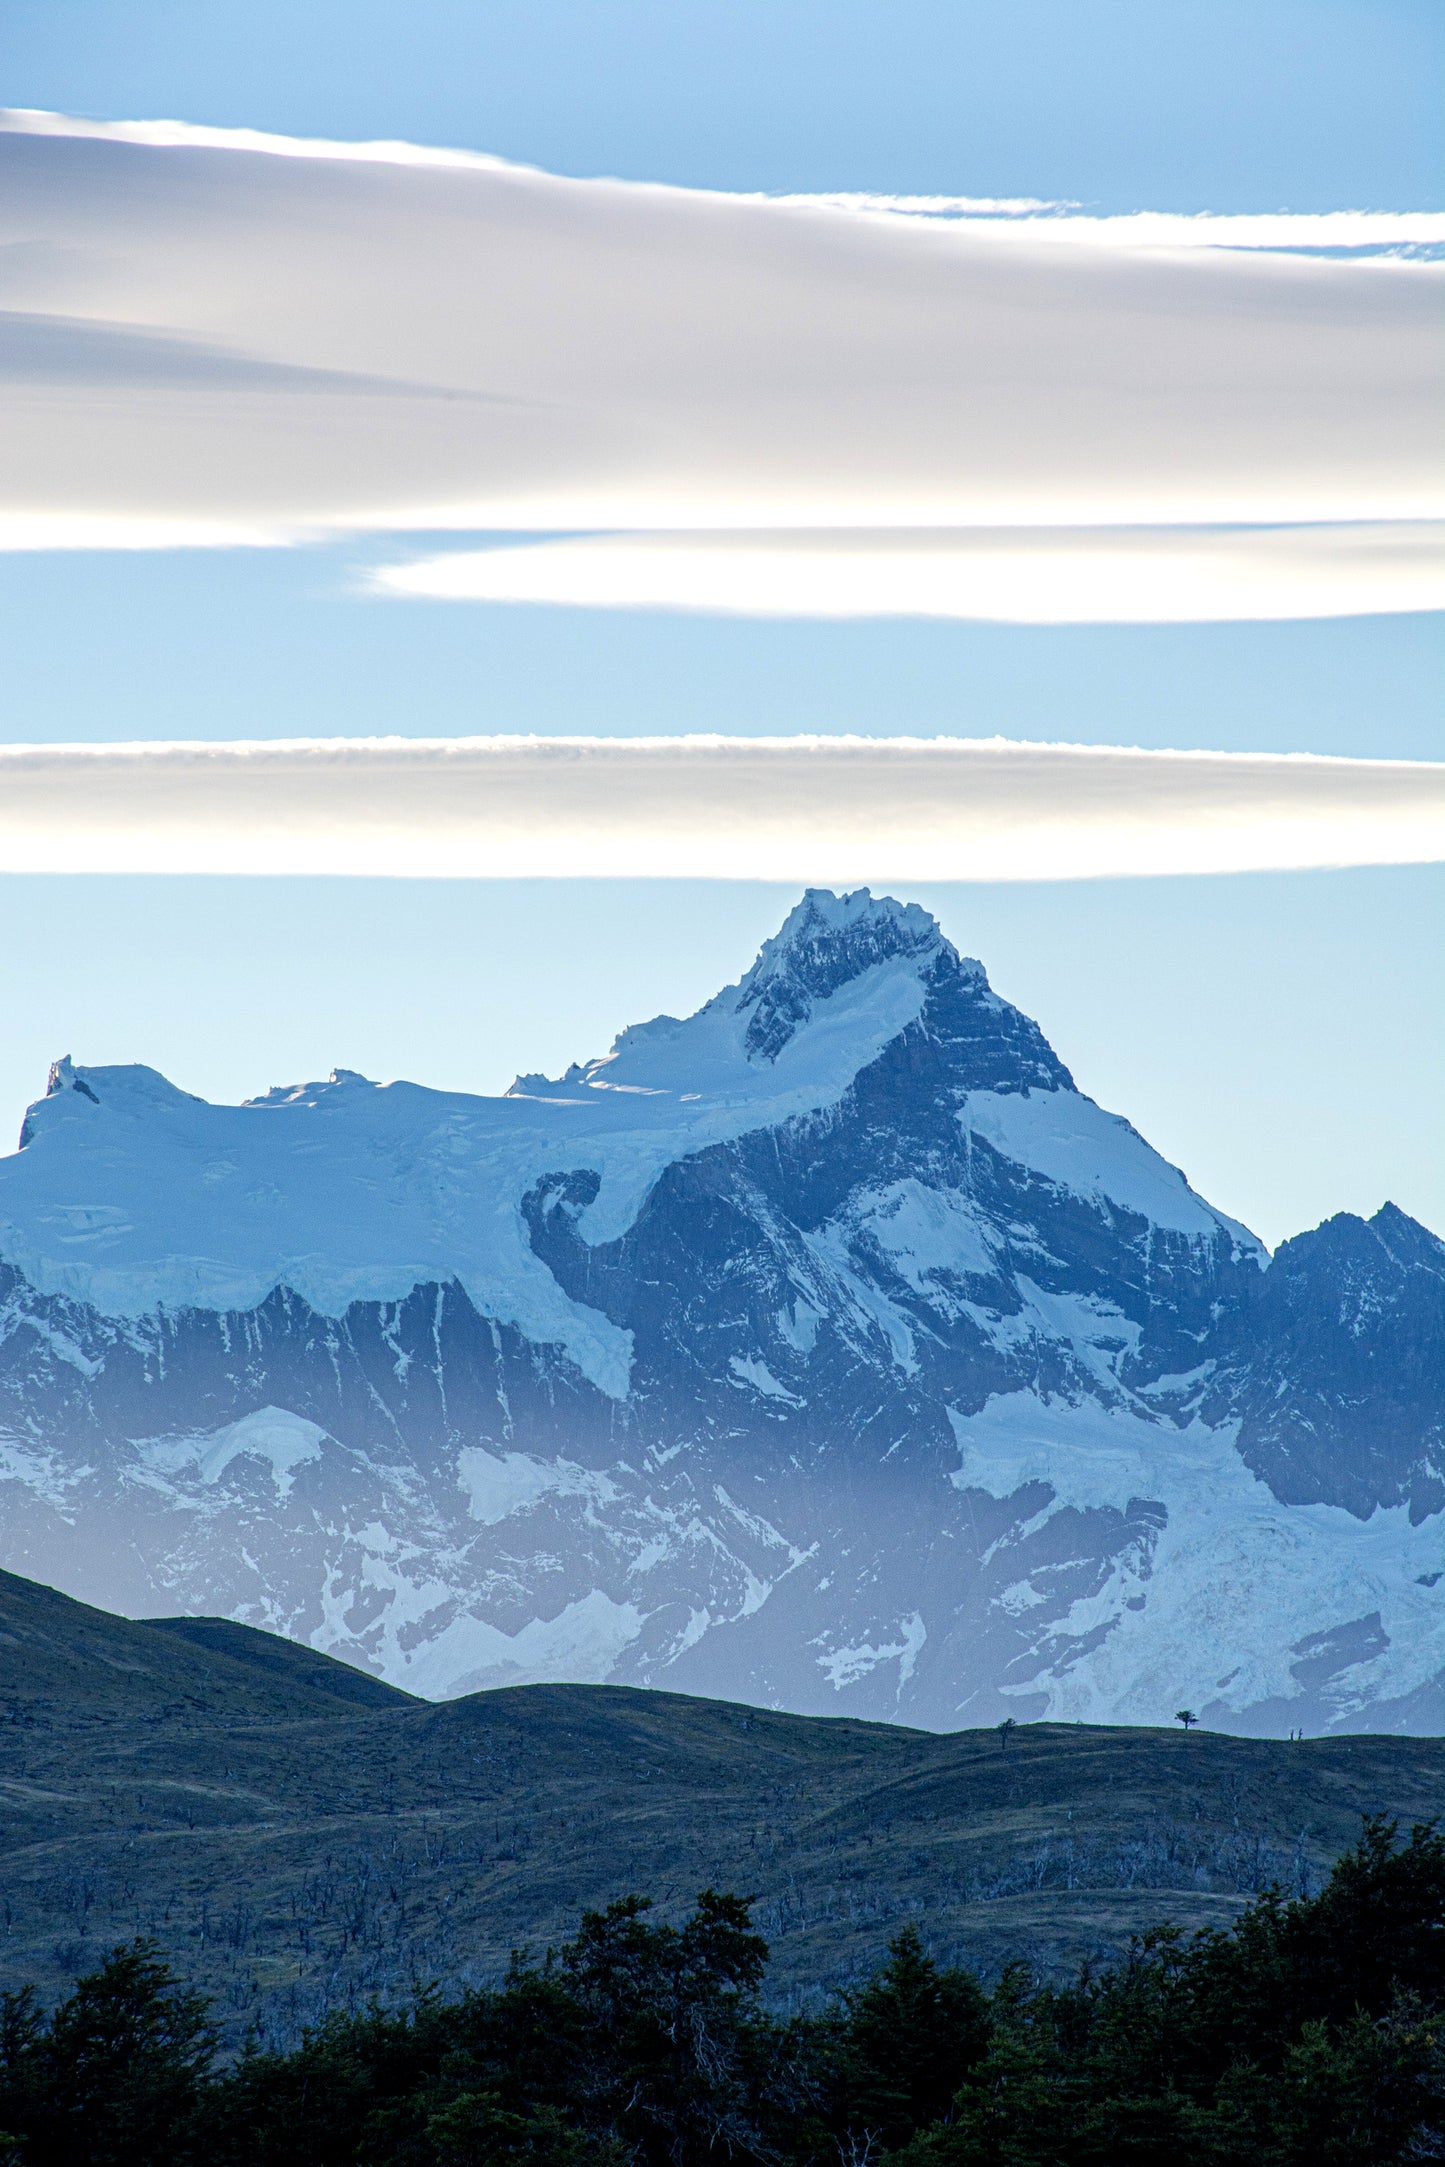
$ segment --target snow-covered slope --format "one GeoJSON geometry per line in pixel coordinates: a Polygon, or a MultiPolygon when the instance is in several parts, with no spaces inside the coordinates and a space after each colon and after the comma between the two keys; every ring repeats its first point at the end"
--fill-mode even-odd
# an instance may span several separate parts
{"type": "Polygon", "coordinates": [[[336,1649],[426,1693],[536,1677],[607,1677],[939,1724],[1031,1711],[1157,1720],[1187,1699],[1237,1728],[1342,1722],[1438,1726],[1445,1657],[1441,1440],[1445,1247],[1390,1207],[1370,1226],[1338,1219],[1269,1260],[1249,1232],[1218,1214],[1122,1120],[1079,1093],[1035,1025],[997,996],[922,910],[859,894],[809,893],[745,977],[693,1016],[634,1026],[601,1058],[486,1099],[340,1073],[236,1107],[206,1105],[144,1068],[57,1068],[0,1175],[0,1562],[121,1609],[227,1611],[336,1649]]]}
{"type": "Polygon", "coordinates": [[[405,1082],[379,1086],[349,1071],[228,1108],[193,1098],[143,1066],[82,1071],[58,1062],[47,1098],[32,1109],[0,1203],[0,1251],[40,1292],[64,1294],[116,1317],[166,1309],[248,1310],[285,1284],[320,1314],[339,1317],[353,1302],[395,1302],[426,1281],[456,1279],[479,1310],[565,1348],[582,1372],[607,1393],[627,1390],[628,1335],[566,1298],[529,1248],[519,1200],[550,1167],[582,1157],[602,1182],[585,1224],[592,1239],[626,1226],[660,1170],[679,1154],[837,1101],[859,1069],[916,1016],[924,996],[919,962],[941,946],[935,926],[917,907],[860,922],[860,899],[841,905],[810,899],[746,978],[686,1022],[665,1017],[622,1034],[612,1052],[561,1079],[521,1078],[502,1099],[431,1091],[405,1082]],[[799,999],[813,919],[842,935],[858,970],[799,999]]]}

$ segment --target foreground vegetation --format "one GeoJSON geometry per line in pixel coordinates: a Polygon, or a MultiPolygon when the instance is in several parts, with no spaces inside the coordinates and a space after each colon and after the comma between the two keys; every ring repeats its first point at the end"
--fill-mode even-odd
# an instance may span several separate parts
{"type": "Polygon", "coordinates": [[[767,1953],[743,1899],[706,1891],[682,1927],[653,1923],[638,1897],[586,1915],[574,1940],[539,1963],[518,1957],[503,1985],[450,2001],[424,1988],[406,2006],[331,2017],[287,2053],[248,2052],[222,2065],[204,2000],[184,1989],[147,1941],[120,1948],[47,2016],[28,1992],[0,1998],[0,2158],[17,2167],[448,2167],[934,2167],[1367,2167],[1445,2157],[1445,1842],[1431,1824],[1400,1840],[1396,1825],[1375,1818],[1314,1899],[1260,1895],[1228,1933],[1151,1932],[1118,1967],[1058,1988],[1011,1967],[989,1993],[969,1971],[936,1967],[912,1926],[895,1938],[887,1965],[820,2015],[778,2019],[760,1998],[767,1953]]]}

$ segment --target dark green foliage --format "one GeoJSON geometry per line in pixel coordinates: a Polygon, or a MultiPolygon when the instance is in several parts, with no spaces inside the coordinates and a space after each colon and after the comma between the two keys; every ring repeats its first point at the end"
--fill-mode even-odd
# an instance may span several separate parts
{"type": "Polygon", "coordinates": [[[641,1897],[586,1914],[574,1939],[539,1963],[518,1955],[503,1985],[450,2001],[424,1990],[406,2007],[334,2015],[288,2053],[249,2052],[220,2070],[202,2004],[179,1988],[150,1944],[121,1948],[47,2018],[27,1993],[0,1999],[0,2161],[7,2167],[563,2167],[1390,2167],[1445,2155],[1445,1844],[1431,1825],[1401,1841],[1394,1826],[1374,1819],[1314,1900],[1262,1896],[1229,1933],[1152,1932],[1114,1969],[1056,1988],[1012,1965],[989,1994],[969,1972],[936,1964],[914,1926],[897,1935],[882,1969],[819,2015],[780,2021],[759,2000],[767,1952],[742,1899],[706,1890],[682,1925],[654,1921],[641,1897]]]}
{"type": "Polygon", "coordinates": [[[507,2109],[493,2090],[456,2092],[426,2120],[425,2136],[440,2167],[579,2167],[608,2158],[621,2162],[626,2156],[616,2147],[590,2145],[555,2109],[546,2107],[521,2113],[507,2109]]]}
{"type": "Polygon", "coordinates": [[[909,1925],[893,1942],[887,1964],[862,1990],[846,1997],[837,2066],[838,2122],[851,2136],[854,2148],[893,2149],[949,2112],[954,2095],[988,2047],[991,2026],[988,2000],[971,1972],[939,1969],[925,1953],[917,1927],[909,1925]]]}
{"type": "Polygon", "coordinates": [[[1241,2167],[1374,2167],[1445,2154],[1445,1844],[1432,1827],[1417,1827],[1400,1847],[1393,1827],[1373,1819],[1318,1899],[1287,1904],[1271,1891],[1249,1908],[1232,1932],[1184,1938],[1167,1929],[1144,1938],[1120,1968],[1067,1989],[1032,1988],[1019,1972],[1007,1976],[991,1999],[992,2044],[960,2089],[947,2119],[901,2152],[897,2167],[1241,2167]]]}
{"type": "Polygon", "coordinates": [[[0,2128],[19,2138],[18,2157],[29,2167],[137,2167],[144,2162],[184,2163],[198,2158],[215,2043],[202,1999],[181,1989],[152,1943],[140,1941],[116,1950],[98,1972],[84,1977],[47,2023],[40,2020],[28,1995],[6,1996],[0,2006],[0,2128]]]}
{"type": "Polygon", "coordinates": [[[590,2048],[581,2065],[587,2118],[624,2139],[629,2159],[658,2162],[752,2153],[753,2076],[748,2050],[761,2023],[756,1999],[767,1958],[767,1945],[750,1927],[747,1905],[735,1897],[704,1891],[695,1913],[680,1931],[646,1922],[647,1900],[628,1899],[585,1917],[579,1934],[563,1953],[560,1978],[583,2015],[590,2048]]]}
{"type": "Polygon", "coordinates": [[[767,1953],[742,1900],[706,1890],[682,1928],[649,1922],[647,1900],[632,1897],[584,1917],[576,1938],[538,1968],[517,1958],[502,1990],[469,1994],[455,2004],[424,1994],[405,2012],[370,2011],[321,2026],[294,2054],[246,2057],[223,2089],[227,2126],[247,2132],[253,2149],[243,2157],[281,2167],[343,2167],[372,2159],[405,2166],[594,2167],[751,2158],[766,2064],[759,2050],[771,2030],[756,2001],[767,1953]]]}

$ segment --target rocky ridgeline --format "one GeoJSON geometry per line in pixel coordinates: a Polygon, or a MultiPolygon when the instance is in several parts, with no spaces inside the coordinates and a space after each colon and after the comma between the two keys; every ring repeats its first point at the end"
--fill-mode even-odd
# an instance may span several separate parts
{"type": "Polygon", "coordinates": [[[689,1019],[657,1018],[557,1081],[528,1075],[498,1100],[373,1084],[348,1072],[240,1107],[209,1107],[147,1070],[58,1067],[0,1181],[0,1563],[117,1610],[222,1613],[283,1631],[431,1696],[544,1679],[610,1680],[946,1728],[1015,1716],[1158,1723],[1183,1703],[1235,1730],[1444,1729],[1445,1245],[1389,1204],[1368,1223],[1344,1214],[1268,1256],[1121,1121],[1081,1094],[1042,1036],[915,905],[813,892],[741,980],[689,1019]]]}

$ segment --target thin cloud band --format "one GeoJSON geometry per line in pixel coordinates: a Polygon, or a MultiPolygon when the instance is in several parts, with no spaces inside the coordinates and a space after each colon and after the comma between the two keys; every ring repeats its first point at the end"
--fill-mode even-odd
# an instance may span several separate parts
{"type": "Polygon", "coordinates": [[[1445,764],[1285,755],[1027,744],[996,740],[829,737],[524,738],[490,737],[0,747],[0,872],[439,877],[698,877],[787,881],[1076,879],[1438,861],[1445,858],[1445,764]]]}

